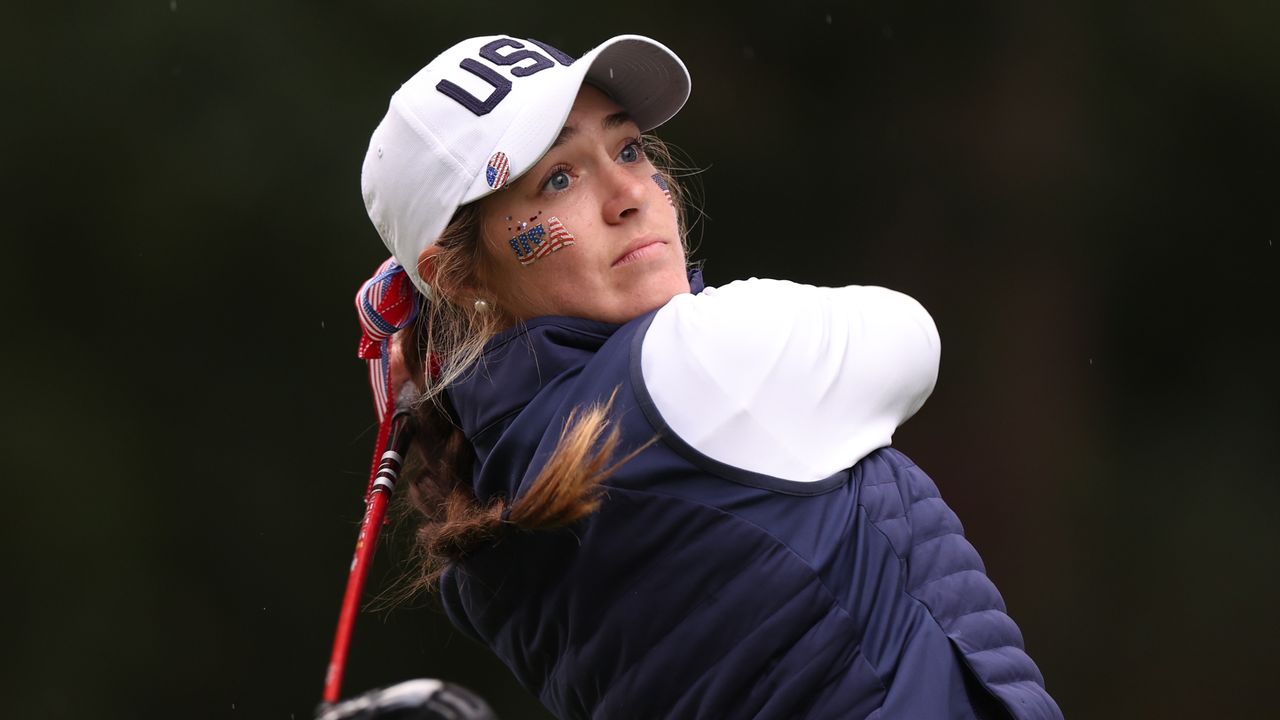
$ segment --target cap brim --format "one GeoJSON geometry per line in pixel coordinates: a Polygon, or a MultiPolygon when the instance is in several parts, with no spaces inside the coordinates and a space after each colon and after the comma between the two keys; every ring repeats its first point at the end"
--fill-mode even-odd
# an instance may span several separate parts
{"type": "Polygon", "coordinates": [[[691,83],[686,67],[674,53],[662,44],[643,36],[623,35],[607,41],[589,53],[580,62],[590,63],[585,80],[608,94],[629,113],[642,132],[651,130],[665,123],[682,108],[690,93],[691,83]]]}

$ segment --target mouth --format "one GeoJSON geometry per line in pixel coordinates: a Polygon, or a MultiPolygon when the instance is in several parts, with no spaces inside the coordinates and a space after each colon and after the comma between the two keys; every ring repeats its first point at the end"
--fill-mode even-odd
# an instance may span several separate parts
{"type": "Polygon", "coordinates": [[[616,268],[642,260],[661,251],[667,242],[660,238],[650,236],[640,238],[630,243],[624,252],[612,263],[612,267],[616,268]]]}

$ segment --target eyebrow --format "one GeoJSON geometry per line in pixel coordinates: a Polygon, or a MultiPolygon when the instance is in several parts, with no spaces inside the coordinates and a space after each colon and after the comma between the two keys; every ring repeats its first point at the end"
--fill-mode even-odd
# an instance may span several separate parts
{"type": "MultiPolygon", "coordinates": [[[[607,116],[602,120],[602,126],[604,130],[610,130],[630,122],[634,122],[631,116],[626,111],[621,111],[607,116]]],[[[578,133],[578,127],[571,125],[566,125],[561,130],[557,137],[549,149],[553,149],[562,145],[578,133]]]]}

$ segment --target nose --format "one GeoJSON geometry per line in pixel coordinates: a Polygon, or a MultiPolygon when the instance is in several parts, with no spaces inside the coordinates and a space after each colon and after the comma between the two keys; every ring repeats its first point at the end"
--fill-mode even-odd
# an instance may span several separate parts
{"type": "Polygon", "coordinates": [[[602,209],[605,221],[613,225],[624,222],[640,213],[646,205],[645,178],[632,166],[611,164],[605,174],[606,196],[602,209]]]}

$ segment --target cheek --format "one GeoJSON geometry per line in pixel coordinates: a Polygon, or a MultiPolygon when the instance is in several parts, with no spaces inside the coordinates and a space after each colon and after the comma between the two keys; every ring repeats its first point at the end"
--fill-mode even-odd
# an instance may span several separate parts
{"type": "Polygon", "coordinates": [[[552,216],[546,217],[544,221],[537,224],[530,224],[542,218],[541,210],[528,220],[513,221],[515,226],[508,226],[508,231],[516,231],[515,235],[511,236],[506,243],[518,264],[527,267],[551,254],[574,245],[576,238],[564,225],[558,217],[552,216]]]}

